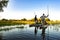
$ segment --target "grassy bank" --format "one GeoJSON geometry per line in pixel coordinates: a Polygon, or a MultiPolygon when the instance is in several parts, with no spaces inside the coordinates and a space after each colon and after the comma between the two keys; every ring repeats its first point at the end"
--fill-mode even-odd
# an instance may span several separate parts
{"type": "MultiPolygon", "coordinates": [[[[0,21],[0,26],[11,25],[16,25],[27,24],[34,24],[36,22],[29,20],[25,21],[19,20],[6,20],[8,21],[4,20],[5,21],[1,20],[0,21]]],[[[54,21],[50,20],[52,21],[45,21],[49,24],[60,24],[60,21],[54,21]]]]}
{"type": "Polygon", "coordinates": [[[19,23],[11,21],[0,21],[0,26],[4,26],[9,25],[7,26],[12,25],[20,25],[22,23],[19,23]]]}

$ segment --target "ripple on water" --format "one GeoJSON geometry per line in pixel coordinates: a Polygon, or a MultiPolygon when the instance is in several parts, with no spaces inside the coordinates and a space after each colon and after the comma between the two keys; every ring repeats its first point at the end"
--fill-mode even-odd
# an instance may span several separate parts
{"type": "Polygon", "coordinates": [[[25,27],[24,28],[15,28],[8,31],[2,31],[0,32],[0,39],[2,39],[2,40],[60,40],[60,31],[59,30],[60,30],[60,27],[57,25],[57,26],[50,26],[46,28],[45,33],[42,35],[42,32],[43,32],[42,29],[39,29],[39,28],[37,30],[35,30],[35,27],[29,27],[25,25],[25,27]],[[58,31],[56,29],[59,29],[58,31]],[[57,28],[56,28],[57,27],[57,28]],[[36,31],[36,32],[35,32],[36,31]]]}

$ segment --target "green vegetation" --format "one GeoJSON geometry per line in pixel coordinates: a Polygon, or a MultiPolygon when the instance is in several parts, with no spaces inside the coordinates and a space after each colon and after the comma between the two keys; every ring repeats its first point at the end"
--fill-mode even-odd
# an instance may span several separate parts
{"type": "Polygon", "coordinates": [[[15,28],[19,28],[23,29],[25,27],[23,26],[19,26],[21,27],[17,27],[15,28]]]}
{"type": "MultiPolygon", "coordinates": [[[[9,19],[11,20],[4,19],[0,20],[0,26],[11,25],[16,25],[27,24],[34,24],[34,22],[35,24],[34,19],[32,19],[28,20],[24,18],[25,19],[17,20],[13,19],[15,20],[11,19],[13,20],[9,19]]],[[[60,21],[58,20],[56,20],[54,21],[46,18],[46,22],[49,24],[54,24],[52,25],[56,24],[60,24],[60,21]]],[[[41,23],[40,21],[42,20],[40,19],[38,19],[38,23],[41,23]]]]}
{"type": "Polygon", "coordinates": [[[12,25],[16,25],[27,24],[25,23],[20,20],[11,20],[3,19],[1,20],[0,21],[0,26],[4,26],[9,25],[7,26],[12,25]]]}
{"type": "Polygon", "coordinates": [[[0,31],[8,31],[14,28],[3,28],[5,29],[0,29],[0,31]]]}
{"type": "Polygon", "coordinates": [[[0,12],[1,12],[5,11],[2,9],[5,7],[7,7],[8,1],[10,0],[0,0],[0,12]]]}
{"type": "Polygon", "coordinates": [[[4,21],[0,20],[0,26],[11,25],[18,25],[20,24],[15,22],[8,20],[10,21],[4,21]]]}

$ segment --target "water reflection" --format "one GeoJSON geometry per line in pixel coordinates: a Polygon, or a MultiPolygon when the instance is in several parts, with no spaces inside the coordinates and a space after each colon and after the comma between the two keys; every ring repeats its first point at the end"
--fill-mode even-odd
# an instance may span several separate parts
{"type": "Polygon", "coordinates": [[[34,31],[35,35],[35,39],[38,31],[38,27],[40,30],[42,29],[42,31],[41,36],[42,40],[46,40],[45,37],[45,31],[47,27],[48,26],[44,27],[45,26],[36,27],[35,25],[35,30],[34,31]]]}
{"type": "Polygon", "coordinates": [[[60,25],[54,25],[53,31],[54,30],[59,31],[60,27],[60,25]]]}
{"type": "Polygon", "coordinates": [[[42,28],[42,33],[41,36],[42,34],[42,39],[45,40],[45,31],[47,27],[43,27],[45,28],[42,28]]]}
{"type": "Polygon", "coordinates": [[[37,35],[38,28],[36,26],[34,31],[35,35],[37,35]]]}
{"type": "Polygon", "coordinates": [[[13,29],[11,28],[8,28],[4,29],[0,29],[0,31],[8,31],[13,29]]]}
{"type": "MultiPolygon", "coordinates": [[[[35,40],[33,39],[38,40],[49,40],[47,39],[52,40],[58,40],[59,39],[60,40],[59,37],[60,39],[60,30],[59,32],[60,28],[57,24],[57,26],[51,26],[53,25],[49,26],[51,25],[47,26],[38,26],[40,27],[36,26],[31,27],[27,26],[22,26],[18,25],[18,26],[13,29],[14,28],[10,29],[5,29],[0,31],[0,40],[5,40],[3,39],[10,40],[35,40]],[[55,28],[58,28],[59,30],[57,32],[55,28]],[[48,27],[49,29],[49,36],[48,33],[48,27]]],[[[9,27],[9,26],[8,25],[8,27],[9,27]]]]}
{"type": "Polygon", "coordinates": [[[0,40],[3,40],[3,36],[2,35],[4,34],[0,33],[0,40]]]}
{"type": "Polygon", "coordinates": [[[24,29],[24,26],[17,25],[16,27],[11,26],[13,27],[8,26],[5,28],[4,29],[5,26],[1,28],[0,27],[0,31],[8,31],[16,28],[20,29],[24,29]],[[10,28],[7,28],[8,27],[10,28]]]}

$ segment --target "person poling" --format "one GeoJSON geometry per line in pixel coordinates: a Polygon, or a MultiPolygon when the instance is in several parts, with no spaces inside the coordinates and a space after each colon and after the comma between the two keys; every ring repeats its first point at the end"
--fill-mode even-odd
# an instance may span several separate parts
{"type": "Polygon", "coordinates": [[[47,17],[43,12],[43,15],[39,18],[41,18],[41,24],[43,25],[47,24],[46,23],[45,17],[46,19],[49,15],[48,13],[47,17]]]}
{"type": "Polygon", "coordinates": [[[35,18],[35,23],[37,24],[38,23],[37,16],[36,14],[35,16],[34,20],[35,18]]]}

